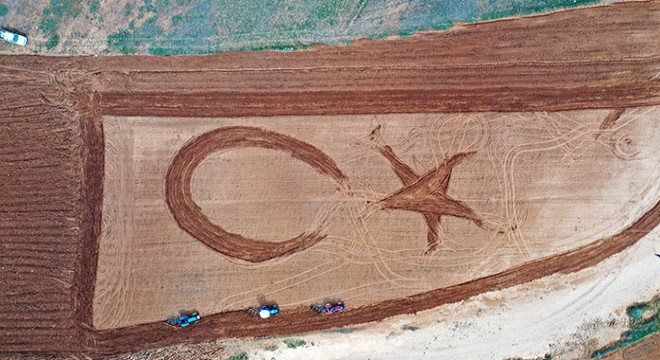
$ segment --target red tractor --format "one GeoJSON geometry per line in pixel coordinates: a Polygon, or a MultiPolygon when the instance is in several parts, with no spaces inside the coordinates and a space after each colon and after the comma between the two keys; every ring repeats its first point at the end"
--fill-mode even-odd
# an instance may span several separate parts
{"type": "Polygon", "coordinates": [[[310,305],[310,308],[320,313],[322,313],[328,315],[344,311],[345,309],[343,302],[339,301],[341,302],[331,303],[327,303],[323,305],[316,305],[314,304],[310,305]]]}

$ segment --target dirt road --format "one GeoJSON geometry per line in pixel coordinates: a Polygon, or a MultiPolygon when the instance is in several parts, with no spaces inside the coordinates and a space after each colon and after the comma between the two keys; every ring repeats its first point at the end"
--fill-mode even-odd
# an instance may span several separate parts
{"type": "Polygon", "coordinates": [[[0,76],[5,86],[0,103],[0,235],[2,250],[0,280],[7,291],[1,299],[0,353],[84,353],[94,355],[116,353],[175,343],[202,342],[225,336],[258,336],[295,333],[376,320],[397,314],[409,313],[460,300],[487,291],[501,289],[559,272],[566,273],[586,268],[630,246],[660,222],[660,202],[623,231],[568,252],[535,261],[470,282],[347,311],[342,317],[324,318],[307,311],[292,311],[266,324],[237,311],[213,315],[184,333],[155,323],[113,330],[95,330],[91,325],[100,229],[104,161],[102,115],[134,116],[225,117],[318,114],[344,114],[488,111],[547,111],[577,109],[619,109],[660,104],[660,45],[657,41],[657,30],[660,26],[660,1],[624,3],[521,19],[466,26],[446,32],[425,34],[404,39],[359,42],[347,47],[321,48],[295,53],[260,52],[184,58],[120,57],[98,58],[55,58],[31,56],[0,57],[0,76]]]}

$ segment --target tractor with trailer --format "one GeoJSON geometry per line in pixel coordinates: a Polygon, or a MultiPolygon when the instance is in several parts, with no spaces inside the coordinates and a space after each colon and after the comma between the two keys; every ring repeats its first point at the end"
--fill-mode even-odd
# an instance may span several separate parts
{"type": "Polygon", "coordinates": [[[181,328],[186,327],[195,323],[199,321],[201,317],[197,311],[194,311],[190,313],[182,314],[177,317],[170,317],[164,322],[169,325],[177,328],[181,328]]]}
{"type": "Polygon", "coordinates": [[[258,315],[261,319],[266,319],[272,316],[277,316],[280,312],[279,308],[277,304],[272,304],[268,305],[263,305],[258,308],[253,307],[248,309],[247,312],[253,315],[258,315]]]}

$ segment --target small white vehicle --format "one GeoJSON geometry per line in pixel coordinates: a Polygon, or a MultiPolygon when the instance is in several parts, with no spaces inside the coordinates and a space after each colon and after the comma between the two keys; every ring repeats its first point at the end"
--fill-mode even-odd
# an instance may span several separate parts
{"type": "Polygon", "coordinates": [[[10,31],[4,29],[0,29],[0,39],[6,42],[14,44],[21,46],[25,46],[27,43],[27,37],[19,34],[14,33],[10,31]]]}

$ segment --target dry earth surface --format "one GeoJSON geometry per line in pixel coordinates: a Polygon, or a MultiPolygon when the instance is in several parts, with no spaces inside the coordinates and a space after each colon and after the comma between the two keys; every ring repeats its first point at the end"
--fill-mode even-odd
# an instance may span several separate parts
{"type": "Polygon", "coordinates": [[[572,249],[619,232],[651,208],[660,196],[660,159],[657,154],[660,137],[660,109],[653,107],[624,111],[616,121],[601,130],[604,120],[614,111],[602,110],[544,113],[427,114],[248,118],[231,119],[131,118],[106,117],[103,121],[105,143],[104,207],[94,310],[94,328],[113,328],[158,321],[181,309],[194,307],[206,314],[245,309],[263,298],[288,308],[340,297],[353,308],[457,284],[572,249]],[[334,160],[346,178],[345,187],[283,151],[255,147],[218,149],[209,153],[191,173],[190,196],[210,222],[222,226],[228,232],[276,244],[300,234],[321,232],[320,241],[291,255],[251,264],[231,254],[224,256],[179,227],[166,203],[166,174],[178,150],[198,136],[213,131],[226,131],[236,125],[287,134],[314,146],[334,160]],[[416,206],[425,207],[424,201],[438,201],[432,192],[421,194],[411,210],[387,209],[382,201],[404,186],[379,151],[377,146],[389,146],[420,175],[439,168],[457,154],[474,153],[453,168],[446,194],[473,211],[480,223],[452,213],[452,207],[440,208],[435,239],[428,240],[429,227],[416,206]],[[380,125],[378,138],[368,136],[380,125]]]}
{"type": "MultiPolygon", "coordinates": [[[[411,315],[396,316],[374,323],[350,326],[346,328],[259,339],[221,340],[207,344],[176,346],[133,353],[131,359],[158,359],[162,358],[183,359],[194,357],[202,359],[223,359],[245,353],[249,359],[265,360],[278,359],[363,359],[372,358],[394,360],[406,358],[432,359],[540,359],[551,353],[553,359],[589,359],[595,349],[603,347],[629,327],[629,319],[624,304],[649,300],[660,291],[660,281],[652,275],[657,273],[657,258],[651,253],[660,246],[660,228],[656,228],[636,244],[596,265],[571,274],[557,274],[506,289],[485,293],[457,303],[443,305],[411,315]]],[[[644,341],[608,355],[618,359],[652,359],[657,353],[657,337],[651,336],[644,341]]],[[[127,359],[123,355],[112,359],[127,359]]]]}
{"type": "Polygon", "coordinates": [[[7,88],[0,103],[0,199],[2,252],[0,279],[8,290],[2,298],[1,352],[5,353],[113,354],[179,343],[207,342],[219,338],[290,334],[380,320],[390,316],[414,313],[547,277],[585,270],[632,246],[655,228],[660,218],[657,190],[660,45],[656,40],[660,21],[660,2],[648,0],[475,25],[403,39],[359,42],[347,47],[315,49],[297,53],[262,52],[179,58],[117,57],[110,58],[11,56],[0,57],[0,73],[7,88]],[[176,162],[177,151],[201,134],[238,126],[249,135],[230,138],[225,150],[176,162]],[[179,307],[190,306],[214,313],[186,332],[165,327],[159,320],[179,307]],[[263,323],[238,310],[261,296],[276,297],[288,308],[279,318],[263,323]],[[325,318],[295,305],[339,294],[356,304],[339,317],[325,318]],[[259,256],[251,257],[235,246],[237,233],[252,240],[259,256]],[[356,287],[379,281],[385,284],[361,295],[356,287]],[[329,270],[326,283],[316,284],[307,278],[329,270]],[[185,222],[197,203],[203,216],[185,222]],[[257,292],[245,284],[253,281],[262,287],[257,292]],[[320,152],[334,162],[318,162],[320,152]],[[303,150],[290,150],[303,141],[303,150]],[[268,267],[280,269],[264,276],[268,267]]]}

